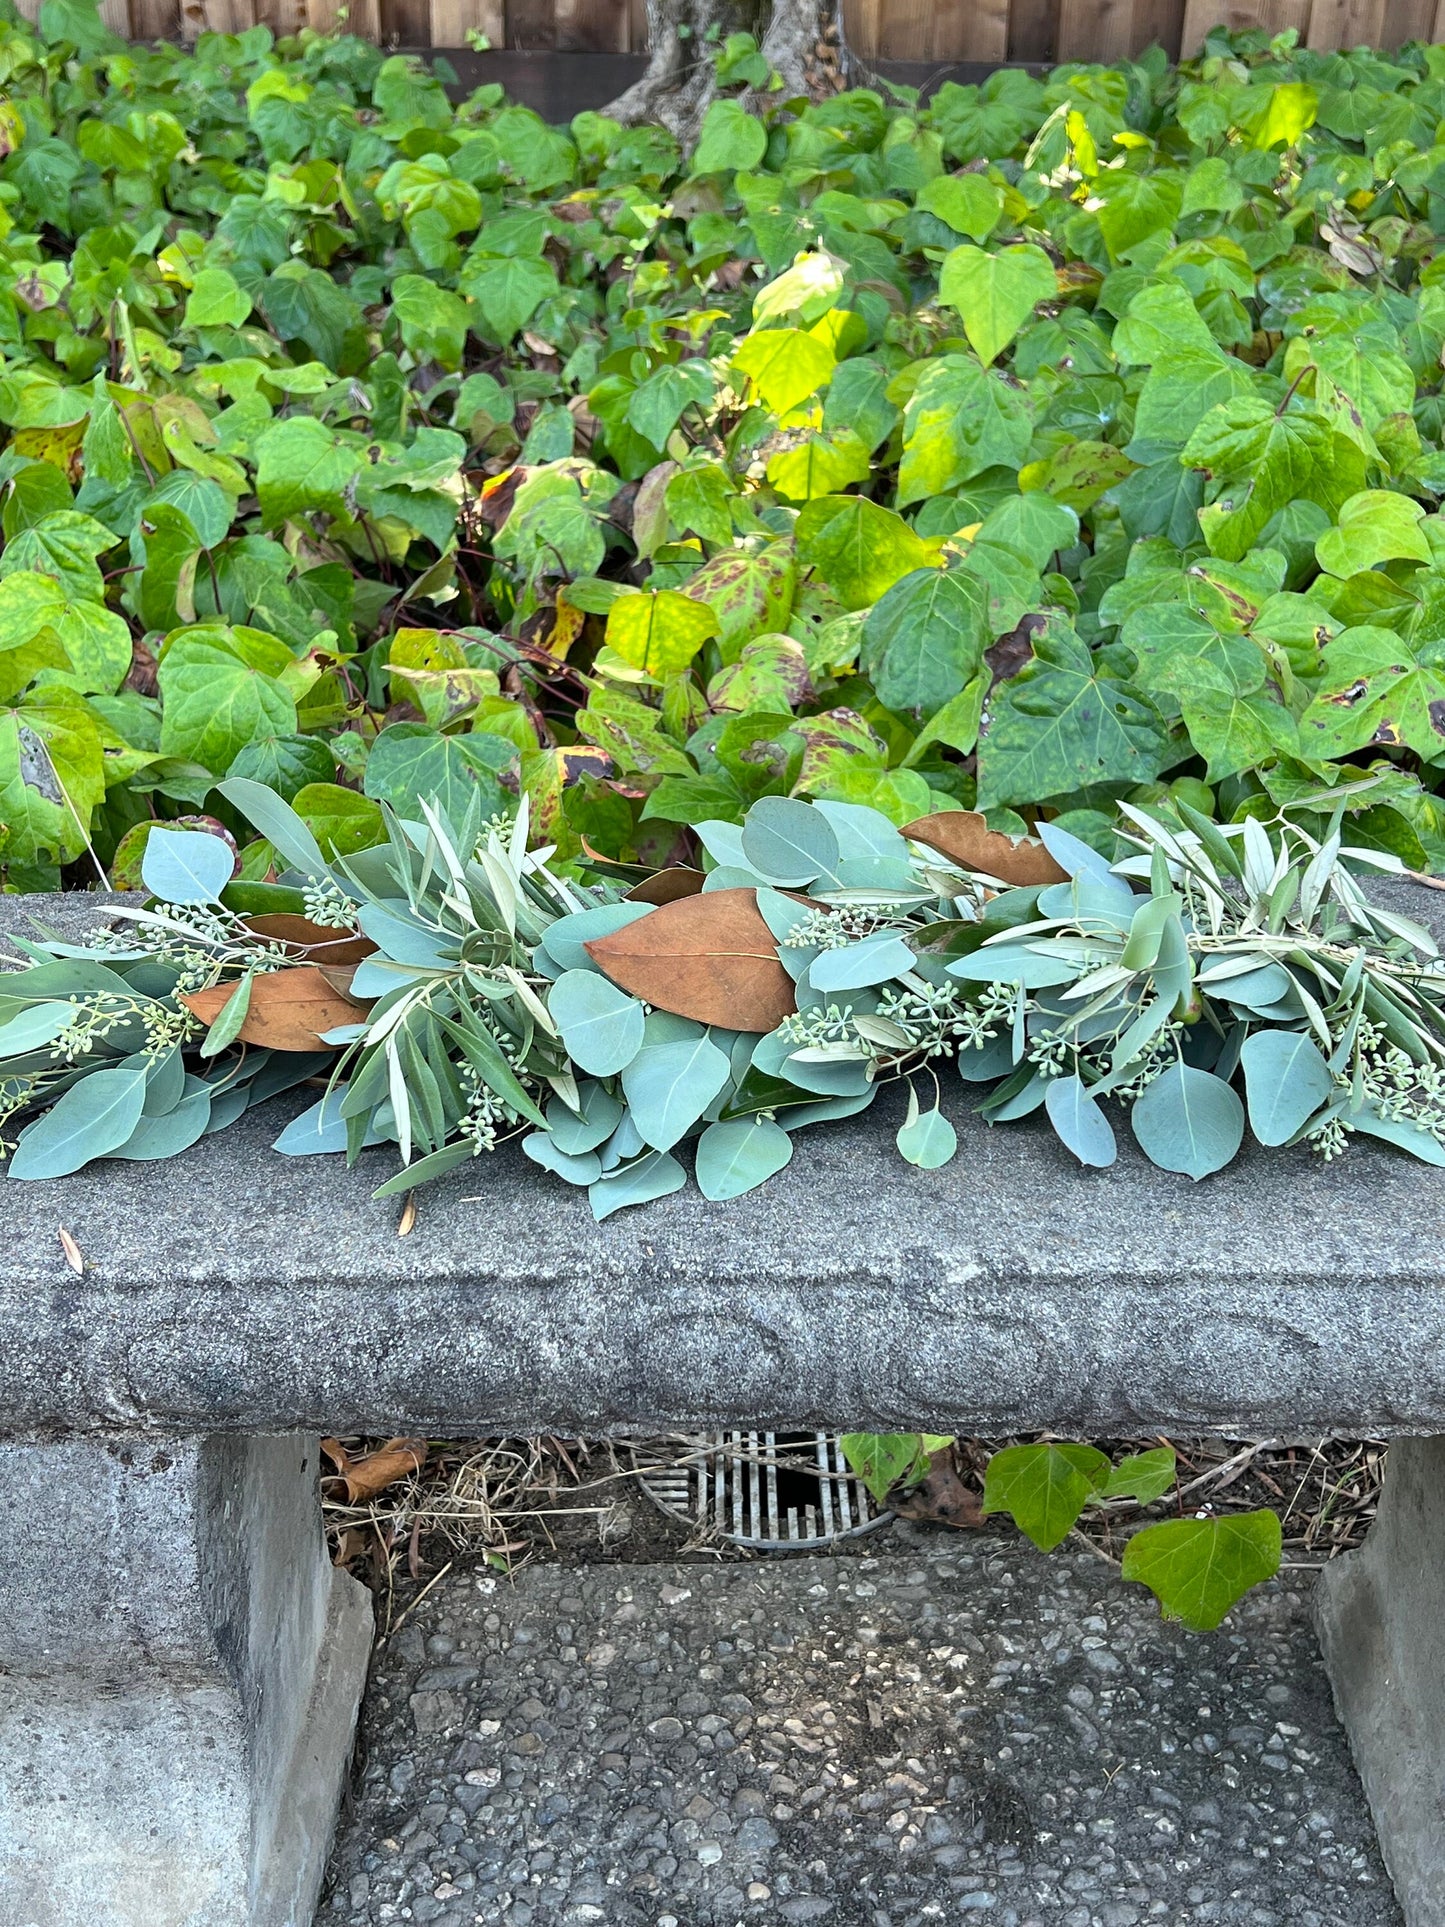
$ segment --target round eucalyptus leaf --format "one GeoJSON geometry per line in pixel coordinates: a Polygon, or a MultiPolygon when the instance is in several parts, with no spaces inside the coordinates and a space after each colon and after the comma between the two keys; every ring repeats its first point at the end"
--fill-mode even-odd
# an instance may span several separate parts
{"type": "Polygon", "coordinates": [[[523,1152],[536,1164],[571,1183],[578,1185],[592,1185],[601,1175],[601,1162],[594,1151],[570,1155],[559,1147],[550,1131],[535,1131],[522,1141],[523,1152]]]}
{"type": "Polygon", "coordinates": [[[572,1060],[590,1075],[601,1077],[616,1075],[632,1062],[642,1047],[645,1023],[643,1005],[591,969],[566,971],[548,990],[548,1008],[572,1060]]]}
{"type": "Polygon", "coordinates": [[[1117,1156],[1117,1146],[1113,1129],[1098,1102],[1076,1074],[1051,1080],[1045,1094],[1045,1107],[1051,1123],[1062,1142],[1085,1165],[1102,1168],[1113,1164],[1117,1156]]]}
{"type": "Polygon", "coordinates": [[[93,1072],[65,1092],[56,1104],[24,1129],[9,1162],[9,1176],[20,1179],[48,1179],[70,1175],[92,1160],[112,1153],[130,1139],[142,1117],[146,1092],[146,1070],[132,1065],[93,1072]]]}
{"type": "Polygon", "coordinates": [[[600,1222],[617,1210],[628,1206],[646,1203],[681,1189],[686,1184],[686,1173],[682,1165],[667,1153],[654,1151],[600,1178],[589,1187],[589,1198],[594,1217],[600,1222]]]}
{"type": "Polygon", "coordinates": [[[232,846],[220,837],[201,831],[180,831],[156,825],[149,831],[142,860],[142,879],[152,895],[166,902],[179,905],[217,903],[222,890],[231,881],[236,861],[232,846]]]}
{"type": "Polygon", "coordinates": [[[762,1184],[788,1163],[792,1152],[792,1138],[776,1123],[763,1118],[741,1119],[711,1124],[699,1139],[694,1173],[703,1195],[711,1201],[720,1201],[739,1196],[762,1184]]]}
{"type": "Polygon", "coordinates": [[[842,948],[821,952],[809,967],[809,981],[814,989],[825,992],[863,988],[889,981],[912,969],[915,962],[914,952],[901,937],[883,932],[842,948]]]}
{"type": "Polygon", "coordinates": [[[633,1120],[644,1141],[659,1151],[667,1151],[680,1141],[730,1082],[731,1061],[699,1025],[696,1035],[648,1045],[639,1050],[623,1071],[623,1086],[633,1120]]]}
{"type": "Polygon", "coordinates": [[[957,1137],[954,1125],[935,1108],[907,1120],[899,1130],[896,1138],[897,1148],[905,1160],[924,1170],[938,1169],[951,1160],[957,1150],[957,1137]]]}
{"type": "Polygon", "coordinates": [[[624,1114],[622,1104],[599,1083],[584,1079],[579,1092],[580,1110],[575,1112],[558,1096],[554,1096],[546,1108],[547,1127],[558,1150],[573,1157],[594,1151],[612,1135],[624,1114]]]}
{"type": "Polygon", "coordinates": [[[742,829],[742,850],[747,865],[782,886],[800,887],[814,882],[821,876],[835,874],[840,855],[838,839],[830,824],[811,806],[793,797],[764,797],[752,806],[742,829]]]}
{"type": "Polygon", "coordinates": [[[1199,1179],[1223,1168],[1236,1155],[1243,1138],[1245,1115],[1243,1103],[1229,1085],[1211,1073],[1176,1063],[1148,1085],[1133,1107],[1130,1121],[1137,1141],[1151,1161],[1159,1167],[1199,1179]]]}
{"type": "Polygon", "coordinates": [[[0,1026],[0,1059],[23,1055],[42,1048],[50,1043],[71,1025],[76,1015],[75,1007],[68,1002],[48,1001],[34,1004],[0,1026]]]}
{"type": "Polygon", "coordinates": [[[1244,1072],[1250,1125],[1256,1139],[1271,1147],[1287,1143],[1334,1094],[1334,1081],[1319,1047],[1305,1034],[1281,1029],[1264,1029],[1250,1035],[1241,1048],[1240,1061],[1244,1072]]]}

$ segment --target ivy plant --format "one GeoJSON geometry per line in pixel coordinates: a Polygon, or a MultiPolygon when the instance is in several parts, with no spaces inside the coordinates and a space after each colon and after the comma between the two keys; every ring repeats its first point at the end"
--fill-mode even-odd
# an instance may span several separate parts
{"type": "Polygon", "coordinates": [[[204,34],[191,51],[115,40],[88,0],[49,0],[38,22],[0,21],[0,880],[9,890],[139,883],[154,829],[202,816],[236,843],[239,880],[265,880],[275,853],[226,793],[230,778],[267,784],[292,804],[330,862],[386,843],[385,810],[424,795],[494,817],[528,798],[530,831],[565,880],[598,856],[635,874],[700,859],[701,824],[740,825],[760,798],[868,807],[896,826],[956,807],[1016,836],[1042,817],[1113,862],[1123,803],[1177,824],[1181,802],[1225,828],[1281,812],[1321,844],[1342,809],[1345,841],[1422,872],[1445,867],[1441,192],[1442,50],[1319,54],[1284,36],[1211,34],[1199,59],[998,72],[979,86],[852,91],[810,106],[759,86],[758,51],[728,42],[699,148],[590,112],[557,129],[491,87],[448,93],[449,73],[346,37],[204,34]]]}

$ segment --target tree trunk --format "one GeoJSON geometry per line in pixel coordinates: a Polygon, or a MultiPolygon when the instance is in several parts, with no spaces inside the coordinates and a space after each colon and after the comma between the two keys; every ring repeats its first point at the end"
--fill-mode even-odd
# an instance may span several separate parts
{"type": "MultiPolygon", "coordinates": [[[[713,48],[706,36],[715,26],[722,36],[743,31],[756,33],[768,64],[783,80],[782,98],[821,98],[847,83],[849,64],[839,0],[646,0],[650,55],[647,71],[606,111],[627,124],[659,122],[690,147],[716,91],[713,48]]],[[[755,112],[776,95],[752,89],[742,103],[755,112]]]]}

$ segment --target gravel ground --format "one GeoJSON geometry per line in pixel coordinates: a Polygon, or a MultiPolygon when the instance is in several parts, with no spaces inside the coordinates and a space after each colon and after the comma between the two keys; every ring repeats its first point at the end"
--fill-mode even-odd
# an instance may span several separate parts
{"type": "Polygon", "coordinates": [[[473,1572],[448,1575],[425,1596],[379,1654],[366,1709],[355,1804],[343,1822],[317,1927],[375,1927],[404,1920],[444,1927],[771,1927],[814,1920],[828,1927],[1131,1927],[1147,1922],[1275,1927],[1400,1927],[1300,1594],[1281,1582],[1252,1594],[1219,1634],[1197,1638],[1160,1624],[1153,1602],[1087,1553],[1042,1556],[1017,1541],[947,1539],[898,1526],[884,1556],[620,1567],[528,1566],[512,1580],[473,1572]]]}

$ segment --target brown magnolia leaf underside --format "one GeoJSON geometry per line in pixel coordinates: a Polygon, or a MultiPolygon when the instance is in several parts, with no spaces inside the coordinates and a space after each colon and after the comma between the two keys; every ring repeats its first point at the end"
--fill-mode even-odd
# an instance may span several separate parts
{"type": "Polygon", "coordinates": [[[902,834],[937,851],[961,866],[1019,888],[1067,881],[1067,872],[1054,860],[1042,842],[1031,838],[1015,838],[989,829],[985,817],[978,812],[956,810],[933,813],[905,825],[902,834]]]}
{"type": "Polygon", "coordinates": [[[319,925],[302,916],[288,913],[266,914],[245,918],[246,925],[254,934],[285,944],[296,953],[299,961],[331,965],[355,965],[376,951],[377,946],[368,938],[351,931],[319,925]]]}
{"type": "Polygon", "coordinates": [[[662,870],[640,882],[625,892],[625,900],[660,905],[701,893],[705,879],[703,871],[683,866],[677,866],[662,870]]]}
{"type": "MultiPolygon", "coordinates": [[[[321,1042],[321,1032],[356,1022],[366,1006],[342,993],[350,981],[350,970],[325,970],[315,965],[300,965],[253,978],[249,1007],[236,1041],[279,1051],[312,1052],[328,1047],[321,1042]]],[[[236,983],[226,983],[180,997],[180,1001],[210,1028],[238,989],[236,983]]]]}
{"type": "Polygon", "coordinates": [[[704,1023],[747,1032],[768,1032],[797,1008],[793,982],[779,960],[774,939],[756,905],[753,888],[734,888],[683,897],[660,906],[654,913],[584,946],[608,979],[659,1009],[704,1023]]]}

